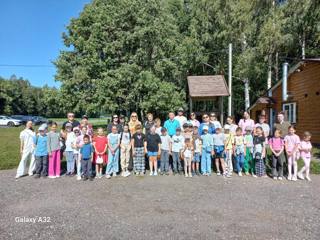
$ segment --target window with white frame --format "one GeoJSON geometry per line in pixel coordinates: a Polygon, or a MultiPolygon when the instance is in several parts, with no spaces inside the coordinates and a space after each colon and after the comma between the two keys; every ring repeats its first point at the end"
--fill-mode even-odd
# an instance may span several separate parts
{"type": "Polygon", "coordinates": [[[283,111],[286,113],[287,119],[290,123],[296,123],[297,118],[297,114],[296,103],[287,103],[283,104],[283,111]]]}

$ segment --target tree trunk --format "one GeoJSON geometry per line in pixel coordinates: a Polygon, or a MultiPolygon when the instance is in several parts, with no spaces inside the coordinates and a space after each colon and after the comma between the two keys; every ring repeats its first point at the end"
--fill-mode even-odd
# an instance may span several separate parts
{"type": "Polygon", "coordinates": [[[302,52],[302,59],[305,59],[305,32],[303,32],[302,41],[302,50],[301,48],[302,52]]]}
{"type": "Polygon", "coordinates": [[[245,110],[247,111],[250,106],[250,102],[249,87],[249,81],[250,80],[246,79],[244,81],[245,91],[244,89],[245,93],[245,110]]]}
{"type": "Polygon", "coordinates": [[[268,59],[268,70],[267,85],[267,89],[270,89],[272,84],[272,54],[269,54],[268,59]]]}

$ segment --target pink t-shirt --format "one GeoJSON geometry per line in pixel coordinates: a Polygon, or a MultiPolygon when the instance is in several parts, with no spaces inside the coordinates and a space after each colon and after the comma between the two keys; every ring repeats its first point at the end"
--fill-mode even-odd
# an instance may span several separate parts
{"type": "Polygon", "coordinates": [[[284,140],[282,138],[278,137],[279,138],[274,137],[269,140],[269,144],[272,148],[272,149],[276,151],[280,151],[281,149],[284,145],[284,140]]]}
{"type": "Polygon", "coordinates": [[[287,150],[288,151],[290,152],[293,151],[293,150],[298,143],[299,146],[300,142],[300,139],[298,135],[294,134],[292,135],[286,135],[284,139],[284,140],[287,144],[288,147],[287,150]]]}
{"type": "Polygon", "coordinates": [[[302,151],[300,150],[300,154],[302,158],[303,157],[310,158],[311,156],[311,152],[312,146],[309,140],[308,142],[303,140],[304,141],[301,141],[300,145],[300,149],[304,149],[308,149],[310,151],[302,151]]]}
{"type": "Polygon", "coordinates": [[[254,129],[255,125],[254,120],[250,119],[244,120],[245,119],[240,119],[240,120],[238,124],[240,128],[241,126],[243,135],[246,133],[246,127],[248,127],[248,126],[252,128],[252,130],[254,129]]]}

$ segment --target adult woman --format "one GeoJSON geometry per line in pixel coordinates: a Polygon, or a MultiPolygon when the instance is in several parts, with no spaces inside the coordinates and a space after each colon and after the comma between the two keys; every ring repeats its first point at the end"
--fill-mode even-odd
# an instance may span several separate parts
{"type": "Polygon", "coordinates": [[[20,133],[20,149],[21,159],[17,170],[16,177],[17,178],[19,178],[26,174],[26,165],[28,160],[31,159],[28,172],[29,176],[32,176],[35,169],[35,158],[33,153],[34,149],[34,141],[35,133],[33,130],[33,125],[32,121],[28,121],[26,124],[26,128],[20,133]]]}
{"type": "Polygon", "coordinates": [[[90,136],[92,139],[93,135],[93,128],[92,124],[90,124],[88,120],[88,116],[87,115],[83,115],[82,117],[81,124],[81,128],[84,127],[86,127],[87,131],[86,134],[90,136]]]}
{"type": "Polygon", "coordinates": [[[118,133],[121,133],[123,130],[122,126],[123,125],[119,124],[119,118],[117,114],[114,114],[112,117],[112,122],[108,124],[107,129],[107,134],[110,134],[112,131],[112,127],[114,126],[118,127],[117,128],[118,133]]]}
{"type": "Polygon", "coordinates": [[[202,117],[202,121],[203,120],[199,127],[199,135],[203,135],[203,127],[206,126],[208,127],[208,133],[211,134],[215,133],[215,128],[213,124],[211,123],[210,122],[208,114],[204,114],[202,117]]]}
{"type": "Polygon", "coordinates": [[[193,111],[190,115],[190,121],[192,124],[194,128],[195,126],[199,128],[200,124],[200,122],[196,119],[196,115],[193,111]]]}
{"type": "Polygon", "coordinates": [[[263,129],[264,137],[266,138],[266,142],[267,141],[270,134],[270,127],[266,122],[266,116],[264,115],[260,115],[259,118],[259,123],[256,124],[255,127],[260,127],[263,129]]]}
{"type": "Polygon", "coordinates": [[[235,135],[237,127],[238,127],[234,122],[234,118],[232,116],[228,116],[226,120],[226,122],[225,127],[227,124],[230,130],[230,134],[231,132],[234,136],[235,135]]]}
{"type": "Polygon", "coordinates": [[[216,114],[212,112],[211,114],[210,112],[210,123],[212,123],[214,125],[215,129],[219,128],[223,128],[221,127],[221,123],[217,120],[216,114]]]}
{"type": "Polygon", "coordinates": [[[246,128],[249,127],[252,129],[254,129],[255,125],[254,120],[250,119],[250,116],[248,112],[246,111],[244,111],[243,116],[243,118],[239,121],[238,125],[242,130],[242,132],[243,136],[246,132],[246,128]]]}
{"type": "Polygon", "coordinates": [[[136,127],[137,125],[141,125],[141,123],[138,119],[138,116],[136,112],[132,112],[131,114],[129,124],[128,122],[130,132],[132,136],[136,131],[136,127]]]}

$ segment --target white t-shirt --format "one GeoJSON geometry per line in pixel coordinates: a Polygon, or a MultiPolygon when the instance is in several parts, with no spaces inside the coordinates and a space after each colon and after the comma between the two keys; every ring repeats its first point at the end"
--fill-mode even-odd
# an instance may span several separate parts
{"type": "Polygon", "coordinates": [[[179,152],[183,149],[184,143],[184,137],[182,135],[176,136],[178,135],[174,135],[174,137],[173,135],[171,139],[172,147],[172,151],[175,152],[179,152]]]}
{"type": "Polygon", "coordinates": [[[195,152],[197,153],[201,153],[202,148],[201,150],[202,147],[201,146],[202,142],[201,144],[201,139],[199,138],[197,138],[194,143],[195,147],[195,152]]]}
{"type": "Polygon", "coordinates": [[[214,125],[215,129],[220,128],[222,128],[221,123],[219,121],[215,120],[216,121],[212,121],[210,122],[214,125]]]}
{"type": "Polygon", "coordinates": [[[20,134],[20,140],[23,141],[23,152],[33,151],[34,147],[33,145],[34,141],[35,132],[29,129],[24,129],[20,134]]]}
{"type": "Polygon", "coordinates": [[[161,149],[164,150],[169,151],[170,149],[170,145],[171,139],[169,135],[160,135],[161,141],[161,149]]]}
{"type": "Polygon", "coordinates": [[[72,146],[76,140],[76,136],[74,132],[68,132],[67,134],[67,138],[65,143],[66,147],[65,151],[74,151],[74,148],[73,150],[72,146]]]}
{"type": "Polygon", "coordinates": [[[156,133],[157,134],[160,136],[161,136],[161,131],[162,127],[158,127],[158,129],[157,127],[155,131],[156,133]]]}
{"type": "Polygon", "coordinates": [[[183,131],[183,124],[187,122],[187,118],[184,116],[175,116],[175,118],[174,119],[178,121],[180,123],[180,127],[183,131]]]}

